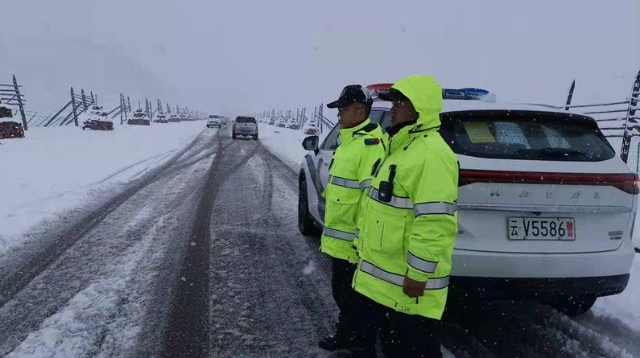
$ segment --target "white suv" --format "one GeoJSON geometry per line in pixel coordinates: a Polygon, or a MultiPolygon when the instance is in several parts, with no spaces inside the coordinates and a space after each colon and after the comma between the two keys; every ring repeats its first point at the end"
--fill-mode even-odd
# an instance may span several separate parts
{"type": "Polygon", "coordinates": [[[221,120],[220,116],[214,115],[210,115],[208,120],[207,123],[207,128],[211,128],[216,127],[221,128],[222,124],[222,120],[221,120]]]}
{"type": "MultiPolygon", "coordinates": [[[[621,293],[627,285],[634,256],[632,237],[637,206],[638,178],[618,157],[593,118],[568,112],[558,108],[535,105],[513,105],[475,100],[450,100],[445,96],[440,133],[456,153],[460,164],[459,203],[459,230],[454,251],[451,284],[453,293],[478,294],[483,298],[533,298],[550,304],[570,315],[577,315],[590,309],[597,297],[621,293]]],[[[338,128],[334,127],[319,146],[317,136],[308,137],[303,144],[311,153],[305,156],[299,174],[299,201],[298,220],[300,231],[307,235],[322,228],[325,202],[320,195],[326,186],[329,166],[338,143],[338,128]]],[[[390,123],[390,102],[375,101],[370,118],[384,127],[390,123]]]]}

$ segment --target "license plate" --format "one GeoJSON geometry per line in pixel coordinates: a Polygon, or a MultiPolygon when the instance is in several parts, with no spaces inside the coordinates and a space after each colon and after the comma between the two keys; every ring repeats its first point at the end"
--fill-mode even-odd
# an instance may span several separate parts
{"type": "Polygon", "coordinates": [[[511,240],[551,240],[572,241],[576,239],[576,230],[574,218],[543,218],[521,217],[510,217],[508,220],[508,238],[511,240]]]}

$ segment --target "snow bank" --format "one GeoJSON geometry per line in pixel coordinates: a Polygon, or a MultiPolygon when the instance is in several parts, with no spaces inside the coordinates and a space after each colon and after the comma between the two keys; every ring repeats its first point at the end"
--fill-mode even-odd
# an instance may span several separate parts
{"type": "Polygon", "coordinates": [[[637,254],[633,264],[630,281],[625,291],[618,295],[599,298],[592,310],[593,314],[597,317],[602,316],[616,318],[624,323],[638,335],[640,335],[640,259],[637,254]]]}
{"type": "MultiPolygon", "coordinates": [[[[295,130],[277,127],[261,123],[259,127],[260,142],[266,147],[275,155],[291,168],[297,172],[304,157],[308,152],[302,146],[302,141],[309,135],[305,135],[302,130],[295,130]]],[[[328,131],[320,135],[321,141],[328,134],[328,131]]]]}
{"type": "Polygon", "coordinates": [[[115,131],[86,131],[73,127],[35,128],[28,131],[25,139],[2,139],[0,148],[0,256],[10,247],[19,243],[26,230],[42,221],[54,218],[56,213],[76,207],[88,199],[92,193],[136,178],[147,170],[164,162],[175,152],[189,143],[205,128],[204,122],[186,122],[173,124],[161,124],[149,126],[117,126],[115,131]]]}

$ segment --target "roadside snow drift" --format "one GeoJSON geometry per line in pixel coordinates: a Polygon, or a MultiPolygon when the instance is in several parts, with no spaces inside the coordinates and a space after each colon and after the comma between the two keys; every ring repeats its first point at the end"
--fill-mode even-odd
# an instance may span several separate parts
{"type": "Polygon", "coordinates": [[[9,248],[20,243],[22,235],[31,227],[44,220],[55,218],[57,214],[80,205],[99,189],[106,189],[136,179],[150,169],[166,161],[172,154],[192,141],[200,131],[206,130],[204,122],[186,122],[173,124],[156,124],[149,126],[116,126],[115,131],[84,131],[75,127],[37,128],[27,130],[25,139],[4,139],[0,141],[0,257],[9,248]]]}

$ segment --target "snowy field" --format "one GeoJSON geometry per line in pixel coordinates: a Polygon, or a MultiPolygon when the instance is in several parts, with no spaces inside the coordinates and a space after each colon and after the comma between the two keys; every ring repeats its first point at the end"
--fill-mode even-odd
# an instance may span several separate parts
{"type": "Polygon", "coordinates": [[[161,164],[194,139],[196,135],[206,129],[204,122],[185,122],[173,124],[154,124],[149,127],[137,126],[116,126],[115,131],[93,131],[70,127],[36,128],[27,131],[24,139],[0,139],[0,252],[0,256],[13,246],[20,243],[24,233],[30,228],[46,220],[55,219],[60,213],[92,200],[104,193],[117,190],[118,186],[136,179],[151,169],[161,164]]]}
{"type": "MultiPolygon", "coordinates": [[[[637,254],[633,266],[631,279],[627,288],[622,294],[601,298],[597,302],[592,311],[576,319],[577,321],[588,327],[597,327],[607,323],[616,326],[623,325],[640,336],[640,260],[637,254]]],[[[297,173],[306,152],[301,143],[306,136],[303,132],[261,124],[260,129],[261,140],[264,145],[297,173]]],[[[640,231],[636,230],[634,239],[635,243],[640,243],[640,231]]],[[[635,164],[635,152],[633,149],[629,163],[635,164]]],[[[611,143],[617,151],[620,147],[620,142],[611,143]]]]}

